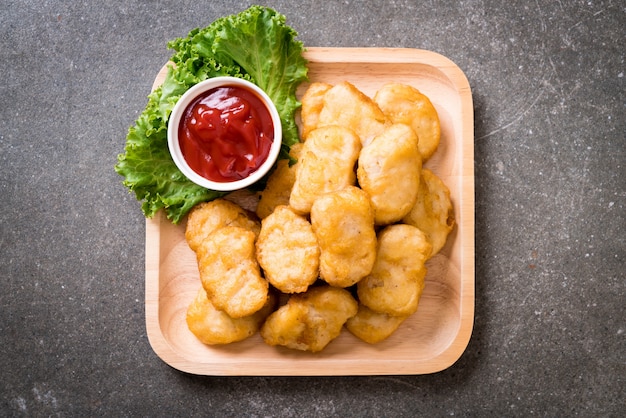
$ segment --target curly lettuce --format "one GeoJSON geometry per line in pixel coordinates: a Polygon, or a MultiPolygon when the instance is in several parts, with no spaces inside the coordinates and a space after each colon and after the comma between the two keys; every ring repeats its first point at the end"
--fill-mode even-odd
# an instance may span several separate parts
{"type": "Polygon", "coordinates": [[[167,46],[175,51],[173,55],[163,84],[149,94],[147,106],[128,131],[124,153],[119,155],[115,168],[116,172],[124,177],[123,183],[142,203],[141,207],[145,216],[152,217],[161,209],[165,210],[167,218],[177,224],[196,204],[223,196],[224,192],[209,190],[194,184],[180,172],[171,158],[167,145],[167,122],[172,109],[182,94],[192,86],[208,78],[219,76],[234,76],[252,81],[264,90],[275,104],[280,115],[283,132],[282,156],[286,157],[290,146],[299,142],[295,114],[301,103],[296,99],[296,89],[300,83],[307,80],[307,62],[302,55],[304,48],[302,42],[296,40],[297,33],[286,24],[286,18],[272,9],[259,6],[253,6],[239,14],[223,17],[203,29],[197,28],[189,32],[188,36],[170,41],[167,46]]]}

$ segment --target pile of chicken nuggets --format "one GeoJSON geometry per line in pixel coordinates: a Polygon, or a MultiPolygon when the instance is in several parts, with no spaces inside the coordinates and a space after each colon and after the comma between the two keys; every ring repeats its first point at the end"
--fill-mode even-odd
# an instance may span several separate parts
{"type": "Polygon", "coordinates": [[[301,142],[291,147],[290,154],[296,163],[280,159],[259,198],[255,214],[225,198],[197,205],[189,214],[185,234],[187,242],[196,255],[202,285],[187,311],[187,324],[192,333],[205,344],[225,344],[242,340],[259,332],[266,344],[313,352],[322,350],[346,328],[359,339],[371,344],[386,340],[418,307],[426,274],[426,261],[442,249],[455,223],[449,189],[432,171],[422,167],[440,145],[440,126],[437,112],[428,98],[412,86],[398,83],[385,84],[370,98],[347,81],[336,84],[311,83],[302,98],[301,121],[301,142]]]}

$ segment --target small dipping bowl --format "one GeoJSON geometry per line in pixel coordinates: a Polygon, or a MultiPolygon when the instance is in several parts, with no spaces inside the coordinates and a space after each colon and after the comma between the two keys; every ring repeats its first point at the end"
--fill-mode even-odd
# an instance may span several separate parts
{"type": "MultiPolygon", "coordinates": [[[[232,191],[245,188],[255,183],[268,173],[276,161],[281,148],[282,138],[282,128],[279,114],[274,104],[264,91],[252,82],[236,77],[214,77],[201,82],[193,86],[183,94],[176,104],[169,118],[167,134],[168,138],[168,147],[174,162],[181,172],[192,182],[205,188],[217,191],[232,191]],[[243,178],[237,179],[223,179],[217,180],[208,178],[193,169],[186,159],[181,146],[180,127],[184,122],[188,113],[188,108],[197,103],[197,99],[214,89],[233,87],[234,91],[243,90],[253,94],[262,104],[269,113],[273,129],[273,139],[266,158],[263,162],[259,162],[257,166],[243,178]]],[[[235,143],[227,146],[239,149],[235,143]]]]}

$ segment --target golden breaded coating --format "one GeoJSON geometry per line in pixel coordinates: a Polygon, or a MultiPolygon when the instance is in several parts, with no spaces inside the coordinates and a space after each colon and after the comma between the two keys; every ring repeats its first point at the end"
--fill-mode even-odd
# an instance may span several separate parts
{"type": "Polygon", "coordinates": [[[250,315],[261,309],[268,299],[268,282],[260,275],[260,268],[255,256],[255,234],[250,230],[234,226],[226,226],[215,231],[200,244],[196,253],[197,257],[201,281],[209,299],[217,309],[225,311],[230,317],[239,318],[250,315]]]}
{"type": "Polygon", "coordinates": [[[352,185],[345,189],[324,195],[315,201],[311,210],[311,223],[320,247],[320,277],[332,286],[345,287],[351,286],[370,273],[375,262],[377,241],[374,226],[374,212],[368,195],[362,190],[352,185]]]}
{"type": "Polygon", "coordinates": [[[310,132],[317,127],[320,113],[323,107],[323,99],[325,94],[332,86],[331,84],[320,82],[312,82],[306,90],[301,100],[301,111],[302,131],[301,135],[304,141],[310,132]]]}
{"type": "Polygon", "coordinates": [[[302,216],[296,214],[287,206],[277,206],[274,212],[263,220],[260,234],[256,243],[256,252],[258,261],[265,274],[265,278],[275,287],[279,290],[286,293],[298,293],[306,291],[308,287],[316,281],[318,277],[320,252],[316,237],[308,220],[302,216]]]}
{"type": "Polygon", "coordinates": [[[396,224],[385,227],[378,235],[378,250],[375,264],[370,274],[357,284],[357,292],[360,303],[377,312],[384,313],[394,316],[407,316],[412,314],[417,310],[418,302],[424,287],[424,279],[427,271],[425,266],[425,262],[429,256],[432,248],[426,237],[418,228],[403,224],[396,224]]]}
{"type": "Polygon", "coordinates": [[[424,162],[431,157],[439,146],[441,133],[439,116],[435,108],[427,96],[423,94],[417,89],[411,86],[399,83],[388,83],[381,88],[375,95],[373,99],[385,115],[394,123],[403,123],[412,127],[416,133],[419,139],[419,147],[424,162]]]}
{"type": "Polygon", "coordinates": [[[372,310],[360,303],[357,314],[346,321],[346,327],[351,333],[360,339],[368,343],[373,344],[383,341],[393,334],[402,323],[409,316],[392,316],[385,313],[379,313],[372,310]]]}
{"type": "MultiPolygon", "coordinates": [[[[256,211],[257,216],[261,219],[265,218],[273,212],[275,207],[282,205],[288,205],[296,175],[297,163],[290,165],[288,160],[284,159],[278,161],[276,168],[269,177],[264,189],[260,194],[260,199],[256,211]]],[[[290,147],[289,155],[298,161],[303,145],[303,143],[296,143],[290,147]]]]}
{"type": "Polygon", "coordinates": [[[336,191],[356,183],[356,174],[354,169],[361,147],[358,137],[349,129],[337,126],[327,126],[313,130],[303,146],[296,172],[296,177],[290,197],[289,204],[296,212],[303,215],[308,214],[315,199],[326,193],[336,191]]]}
{"type": "Polygon", "coordinates": [[[197,251],[197,249],[204,240],[214,231],[222,227],[232,225],[252,230],[257,236],[260,230],[260,222],[251,218],[248,213],[240,206],[232,202],[222,199],[217,199],[212,201],[198,204],[189,212],[185,234],[188,245],[193,251],[197,251]]]}
{"type": "Polygon", "coordinates": [[[444,182],[431,171],[427,169],[422,170],[418,196],[416,203],[409,213],[403,218],[403,222],[414,226],[423,231],[426,235],[433,248],[432,255],[438,253],[445,244],[449,233],[453,230],[455,223],[455,219],[454,210],[451,202],[449,189],[444,182]]]}
{"type": "Polygon", "coordinates": [[[421,156],[418,149],[418,139],[414,132],[408,125],[400,124],[395,124],[388,127],[369,144],[362,149],[358,160],[357,175],[359,186],[370,195],[375,212],[375,220],[378,225],[390,224],[399,221],[409,212],[416,202],[422,165],[421,156]]]}
{"type": "Polygon", "coordinates": [[[329,89],[324,95],[323,106],[319,115],[317,127],[332,125],[339,125],[350,129],[354,131],[360,139],[363,146],[367,145],[375,136],[381,133],[388,121],[387,117],[373,100],[348,82],[342,82],[329,89]]]}
{"type": "Polygon", "coordinates": [[[260,310],[249,316],[233,319],[223,311],[215,308],[208,298],[205,290],[200,288],[194,301],[189,305],[186,315],[186,321],[189,329],[202,343],[210,345],[222,344],[226,344],[243,340],[255,334],[269,314],[274,310],[276,299],[274,295],[270,294],[265,305],[260,310]]]}
{"type": "Polygon", "coordinates": [[[355,315],[358,309],[358,303],[347,290],[325,286],[311,287],[306,293],[292,295],[286,304],[281,307],[269,316],[260,330],[260,334],[266,343],[273,346],[279,345],[302,351],[318,352],[325,348],[332,340],[339,336],[343,326],[347,319],[355,315]]]}

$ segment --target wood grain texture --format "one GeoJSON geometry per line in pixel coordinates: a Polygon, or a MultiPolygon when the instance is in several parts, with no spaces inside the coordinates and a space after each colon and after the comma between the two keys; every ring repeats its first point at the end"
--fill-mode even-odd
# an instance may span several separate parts
{"type": "MultiPolygon", "coordinates": [[[[188,247],[184,237],[185,221],[178,225],[171,224],[161,211],[153,219],[146,219],[146,323],[149,340],[156,354],[170,366],[186,372],[205,375],[362,375],[427,374],[447,369],[461,356],[469,341],[473,327],[475,270],[474,249],[474,158],[473,105],[469,84],[463,72],[450,60],[436,53],[415,49],[361,48],[308,48],[304,56],[309,60],[309,80],[333,83],[349,81],[368,95],[373,95],[384,83],[392,81],[410,84],[429,97],[440,115],[442,136],[440,147],[425,165],[438,175],[450,188],[457,224],[442,251],[427,262],[426,286],[417,311],[390,338],[376,345],[364,343],[345,330],[320,353],[313,354],[266,345],[258,334],[244,341],[224,346],[207,346],[199,342],[188,329],[185,322],[186,310],[200,286],[195,255],[188,247]]],[[[154,88],[161,84],[167,71],[165,65],[155,79],[154,88]]],[[[249,205],[255,200],[238,195],[235,199],[249,205]]],[[[307,86],[306,82],[297,90],[300,98],[307,86]]]]}

